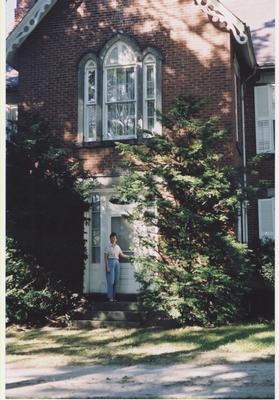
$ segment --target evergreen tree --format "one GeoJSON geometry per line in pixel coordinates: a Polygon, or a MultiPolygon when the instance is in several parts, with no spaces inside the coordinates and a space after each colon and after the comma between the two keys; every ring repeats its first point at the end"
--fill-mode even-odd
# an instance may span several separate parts
{"type": "Polygon", "coordinates": [[[75,158],[72,150],[65,147],[65,143],[49,130],[48,124],[37,115],[26,116],[26,125],[17,127],[17,131],[8,135],[7,146],[7,232],[8,236],[16,240],[17,245],[23,252],[32,255],[44,269],[50,272],[54,280],[61,280],[69,289],[81,291],[83,283],[83,275],[85,251],[83,235],[84,227],[84,211],[88,209],[86,201],[86,186],[90,187],[90,177],[87,172],[83,172],[79,161],[75,158]]]}
{"type": "Polygon", "coordinates": [[[136,207],[131,219],[140,220],[148,227],[155,227],[157,231],[157,240],[151,235],[142,234],[139,238],[141,250],[139,255],[135,256],[135,263],[140,267],[137,276],[141,286],[139,297],[143,310],[160,310],[181,323],[202,324],[218,324],[231,321],[240,316],[240,306],[242,297],[245,292],[245,283],[248,270],[246,246],[236,240],[235,230],[241,193],[237,171],[230,166],[225,165],[222,149],[227,133],[218,128],[218,122],[214,117],[204,122],[200,116],[201,102],[191,97],[183,97],[176,99],[168,115],[162,118],[165,129],[163,135],[145,133],[137,146],[119,143],[118,148],[125,159],[123,167],[129,172],[124,176],[120,189],[122,201],[136,201],[136,207]]]}

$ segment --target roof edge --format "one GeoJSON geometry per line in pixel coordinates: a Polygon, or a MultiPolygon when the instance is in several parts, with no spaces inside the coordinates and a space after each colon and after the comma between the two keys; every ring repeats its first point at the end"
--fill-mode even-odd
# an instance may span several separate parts
{"type": "Polygon", "coordinates": [[[16,69],[18,68],[17,61],[16,52],[31,33],[45,16],[52,8],[58,0],[38,0],[21,21],[9,35],[6,41],[6,55],[7,63],[16,69]]]}
{"type": "Polygon", "coordinates": [[[250,75],[251,73],[255,71],[257,67],[257,63],[255,55],[254,48],[252,41],[250,30],[248,26],[245,26],[245,32],[247,36],[247,41],[245,44],[241,45],[239,43],[235,43],[235,46],[236,52],[241,59],[244,66],[245,66],[246,74],[250,75]]]}

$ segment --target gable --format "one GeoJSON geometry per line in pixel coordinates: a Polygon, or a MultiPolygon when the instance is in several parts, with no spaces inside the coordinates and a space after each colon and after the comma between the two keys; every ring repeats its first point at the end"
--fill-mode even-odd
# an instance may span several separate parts
{"type": "MultiPolygon", "coordinates": [[[[33,31],[40,23],[58,1],[59,0],[38,0],[28,13],[8,37],[7,42],[7,63],[17,69],[17,51],[33,31]]],[[[247,45],[250,39],[245,24],[236,17],[217,0],[206,0],[208,1],[200,0],[192,1],[203,13],[205,13],[214,24],[224,24],[227,30],[231,32],[235,40],[238,45],[247,45]]]]}

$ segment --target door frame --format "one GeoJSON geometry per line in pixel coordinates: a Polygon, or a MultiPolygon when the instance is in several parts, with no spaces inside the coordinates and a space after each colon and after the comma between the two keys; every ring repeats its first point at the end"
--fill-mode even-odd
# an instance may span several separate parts
{"type": "MultiPolygon", "coordinates": [[[[116,193],[115,188],[100,188],[92,191],[90,197],[90,204],[94,194],[100,194],[100,264],[95,265],[96,270],[104,265],[103,258],[104,249],[106,245],[106,240],[104,239],[104,235],[108,236],[107,241],[109,240],[109,232],[111,228],[111,216],[121,216],[125,215],[125,212],[113,212],[113,210],[109,210],[108,203],[109,197],[116,193]],[[104,217],[107,212],[107,218],[104,217]]],[[[91,262],[91,237],[92,231],[91,227],[92,221],[91,205],[90,208],[85,214],[85,219],[84,236],[87,258],[85,262],[83,285],[83,293],[105,293],[101,283],[100,291],[92,291],[93,268],[94,268],[91,262]]],[[[123,274],[123,278],[132,279],[131,267],[133,271],[135,267],[129,263],[121,263],[123,274]]],[[[130,281],[133,285],[134,288],[131,294],[136,293],[138,289],[136,289],[137,285],[134,281],[130,281]]],[[[126,293],[125,289],[122,286],[121,293],[126,293]]]]}

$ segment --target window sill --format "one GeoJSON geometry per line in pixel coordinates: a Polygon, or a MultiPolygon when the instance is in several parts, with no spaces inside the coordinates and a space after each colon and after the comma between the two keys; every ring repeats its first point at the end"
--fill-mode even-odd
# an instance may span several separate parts
{"type": "Polygon", "coordinates": [[[138,139],[136,138],[132,138],[130,139],[126,139],[108,140],[96,141],[88,142],[76,143],[76,147],[81,148],[98,148],[111,147],[115,147],[117,142],[131,144],[138,144],[138,139]]]}
{"type": "Polygon", "coordinates": [[[262,160],[274,160],[275,157],[275,153],[273,152],[260,152],[262,153],[257,153],[257,156],[261,156],[262,158],[262,160]]]}

